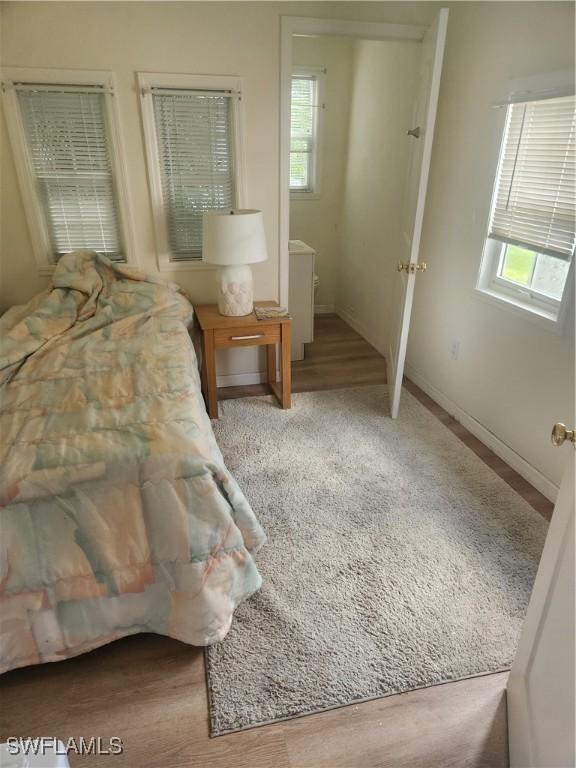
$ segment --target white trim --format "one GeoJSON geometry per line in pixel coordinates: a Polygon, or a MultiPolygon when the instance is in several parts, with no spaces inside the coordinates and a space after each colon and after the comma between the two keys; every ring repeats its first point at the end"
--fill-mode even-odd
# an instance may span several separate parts
{"type": "Polygon", "coordinates": [[[304,202],[318,200],[322,197],[321,193],[291,189],[290,192],[290,202],[292,203],[300,201],[304,202]]]}
{"type": "Polygon", "coordinates": [[[494,103],[494,107],[503,107],[511,104],[575,95],[575,75],[574,70],[561,70],[559,71],[513,79],[508,82],[504,95],[494,103]]]}
{"type": "MultiPolygon", "coordinates": [[[[406,232],[410,237],[409,264],[418,264],[428,186],[443,65],[449,12],[448,8],[440,8],[435,23],[427,30],[423,47],[421,67],[431,66],[430,79],[428,83],[428,93],[423,120],[424,134],[419,166],[413,166],[418,173],[418,183],[413,223],[410,229],[406,232]],[[432,61],[426,62],[427,46],[433,45],[432,61]]],[[[398,415],[403,375],[405,364],[415,286],[415,273],[402,274],[398,277],[404,282],[403,299],[400,303],[400,326],[396,344],[393,348],[392,367],[393,376],[390,381],[390,414],[394,420],[398,415]]],[[[401,289],[397,285],[396,292],[401,289]]],[[[418,156],[413,155],[412,161],[418,156]]]]}
{"type": "Polygon", "coordinates": [[[571,260],[561,301],[547,300],[531,293],[498,276],[498,272],[503,246],[501,242],[486,238],[476,285],[474,290],[476,296],[537,325],[560,336],[565,332],[568,313],[574,298],[574,258],[571,260]]]}
{"type": "Polygon", "coordinates": [[[403,40],[421,43],[428,27],[370,22],[312,18],[293,16],[282,16],[280,38],[280,119],[279,142],[279,220],[278,263],[278,287],[279,303],[283,306],[288,306],[289,276],[289,256],[288,252],[290,191],[289,186],[290,109],[291,80],[292,70],[292,36],[321,35],[339,36],[371,40],[403,40]]]}
{"type": "MultiPolygon", "coordinates": [[[[135,246],[134,229],[128,184],[128,172],[125,148],[118,108],[117,107],[118,102],[113,102],[118,96],[108,95],[104,97],[107,106],[106,117],[111,139],[111,151],[113,170],[113,183],[116,188],[118,203],[121,235],[127,263],[134,266],[138,266],[139,260],[135,246]]],[[[116,93],[115,73],[111,73],[110,81],[113,93],[116,93]]]]}
{"type": "Polygon", "coordinates": [[[314,314],[317,315],[332,314],[336,313],[335,306],[334,304],[314,304],[314,314]]]}
{"type": "Polygon", "coordinates": [[[14,84],[18,82],[44,84],[81,85],[104,86],[104,108],[112,168],[112,180],[116,194],[120,241],[127,264],[137,265],[136,250],[134,246],[134,232],[127,178],[124,144],[117,106],[115,73],[104,70],[81,70],[7,67],[1,69],[2,85],[2,97],[8,130],[25,213],[38,272],[44,275],[51,274],[55,267],[45,213],[38,196],[14,84]]]}
{"type": "Polygon", "coordinates": [[[171,255],[165,216],[156,131],[151,89],[155,87],[168,88],[214,90],[230,90],[236,95],[232,100],[232,118],[234,177],[235,197],[234,208],[245,208],[246,192],[246,172],[243,131],[244,124],[242,95],[242,79],[236,76],[136,72],[140,102],[151,205],[152,209],[158,267],[159,271],[192,271],[213,270],[215,266],[204,263],[200,260],[172,260],[171,255]]]}
{"type": "Polygon", "coordinates": [[[323,35],[354,38],[366,40],[397,40],[421,42],[428,27],[424,26],[395,24],[380,22],[345,20],[291,16],[283,16],[281,22],[289,24],[293,36],[310,36],[323,35]]]}
{"type": "Polygon", "coordinates": [[[556,485],[513,449],[433,385],[425,378],[410,364],[405,364],[405,376],[419,387],[458,421],[471,433],[503,460],[551,501],[555,502],[559,489],[556,485]]]}

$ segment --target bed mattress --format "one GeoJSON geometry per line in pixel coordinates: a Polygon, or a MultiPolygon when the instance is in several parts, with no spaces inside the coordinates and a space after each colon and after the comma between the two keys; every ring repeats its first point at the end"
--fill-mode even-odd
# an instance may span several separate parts
{"type": "Polygon", "coordinates": [[[235,606],[260,587],[261,580],[253,557],[266,538],[246,498],[225,466],[202,400],[196,356],[188,331],[194,310],[181,290],[92,252],[77,252],[60,258],[48,290],[1,318],[0,409],[0,671],[35,663],[65,659],[134,632],[156,632],[199,646],[223,640],[230,626],[235,606]]]}

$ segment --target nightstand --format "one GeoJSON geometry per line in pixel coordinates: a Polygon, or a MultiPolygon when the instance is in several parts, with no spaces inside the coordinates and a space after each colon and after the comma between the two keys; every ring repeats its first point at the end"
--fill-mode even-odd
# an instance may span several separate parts
{"type": "MultiPolygon", "coordinates": [[[[240,317],[223,316],[219,313],[217,304],[194,306],[195,315],[201,330],[202,340],[202,365],[201,372],[203,393],[210,418],[218,419],[218,404],[216,378],[215,353],[216,349],[266,345],[266,368],[267,382],[283,409],[291,408],[291,321],[289,317],[258,320],[254,313],[240,317]],[[280,345],[280,383],[276,379],[276,345],[280,345]]],[[[275,302],[270,301],[255,302],[256,307],[280,306],[275,302]]]]}

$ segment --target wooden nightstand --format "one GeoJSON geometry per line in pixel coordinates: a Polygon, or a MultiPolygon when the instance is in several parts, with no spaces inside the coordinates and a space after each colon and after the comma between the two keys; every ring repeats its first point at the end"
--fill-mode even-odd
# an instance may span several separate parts
{"type": "MultiPolygon", "coordinates": [[[[267,382],[283,408],[291,408],[291,321],[289,317],[282,317],[264,320],[258,320],[254,314],[240,317],[228,317],[220,314],[216,304],[195,306],[195,314],[202,332],[202,387],[208,413],[211,418],[218,419],[218,405],[215,360],[215,349],[266,345],[267,382]],[[280,344],[280,383],[276,379],[276,344],[280,344]]],[[[269,301],[255,302],[255,306],[278,306],[277,302],[269,301]]]]}

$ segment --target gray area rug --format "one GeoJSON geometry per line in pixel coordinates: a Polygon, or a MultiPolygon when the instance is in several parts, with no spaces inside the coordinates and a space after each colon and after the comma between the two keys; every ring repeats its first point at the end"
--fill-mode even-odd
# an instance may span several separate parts
{"type": "Polygon", "coordinates": [[[211,732],[215,735],[365,700],[509,668],[514,654],[547,529],[547,522],[405,390],[399,420],[389,419],[386,387],[368,387],[295,395],[292,411],[281,411],[271,398],[254,398],[223,402],[223,417],[214,427],[227,464],[251,502],[270,538],[256,558],[264,581],[262,590],[238,608],[228,638],[207,650],[211,732]]]}

